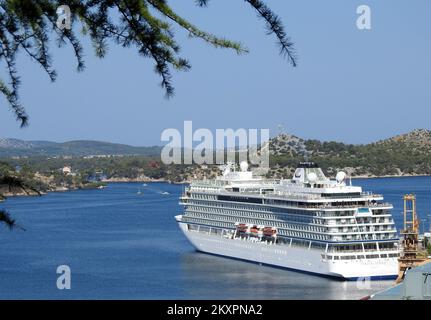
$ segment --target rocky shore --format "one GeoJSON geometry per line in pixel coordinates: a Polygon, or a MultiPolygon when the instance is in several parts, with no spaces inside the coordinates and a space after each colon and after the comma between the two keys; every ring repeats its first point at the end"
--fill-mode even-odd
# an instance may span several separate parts
{"type": "MultiPolygon", "coordinates": [[[[49,190],[40,191],[40,195],[44,195],[50,192],[64,192],[77,190],[90,189],[101,189],[105,188],[107,183],[147,183],[160,182],[176,184],[187,184],[191,183],[191,179],[173,182],[165,179],[153,179],[146,177],[130,178],[121,178],[115,178],[105,179],[100,182],[89,183],[85,185],[57,186],[50,186],[49,190]]],[[[419,174],[404,174],[402,175],[384,175],[380,176],[372,175],[364,175],[352,176],[352,179],[362,179],[385,178],[391,178],[414,177],[420,177],[431,176],[431,175],[419,174]]],[[[27,196],[39,196],[36,192],[31,191],[27,192],[22,191],[18,192],[10,192],[4,188],[0,188],[0,192],[4,197],[27,196]]],[[[0,203],[3,199],[0,199],[0,203]]]]}

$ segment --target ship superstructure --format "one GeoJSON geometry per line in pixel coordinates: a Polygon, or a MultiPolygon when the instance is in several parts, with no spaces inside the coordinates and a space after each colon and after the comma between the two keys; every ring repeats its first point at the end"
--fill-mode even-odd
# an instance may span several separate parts
{"type": "Polygon", "coordinates": [[[347,279],[368,278],[375,279],[396,278],[398,271],[399,241],[391,213],[392,205],[384,202],[383,196],[363,191],[361,187],[352,185],[344,172],[339,172],[334,180],[328,179],[317,165],[311,162],[301,162],[290,180],[271,180],[254,177],[245,161],[238,172],[232,164],[225,165],[222,175],[216,179],[196,181],[190,184],[180,199],[180,203],[184,206],[184,213],[176,217],[182,231],[198,251],[322,275],[347,279]]]}

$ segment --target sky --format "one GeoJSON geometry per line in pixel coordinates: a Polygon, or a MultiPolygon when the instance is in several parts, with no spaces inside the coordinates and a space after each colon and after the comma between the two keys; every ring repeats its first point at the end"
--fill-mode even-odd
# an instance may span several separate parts
{"type": "MultiPolygon", "coordinates": [[[[419,128],[431,129],[431,36],[431,0],[325,0],[266,0],[267,5],[280,16],[288,34],[294,42],[299,57],[298,67],[294,68],[279,54],[274,36],[266,34],[264,23],[244,1],[224,0],[211,0],[207,8],[197,7],[192,0],[170,0],[171,4],[179,13],[199,27],[220,36],[240,42],[251,51],[245,55],[238,55],[232,50],[214,48],[199,39],[190,39],[185,31],[175,28],[182,56],[188,58],[192,66],[190,72],[173,72],[174,97],[167,99],[159,85],[161,79],[153,71],[153,61],[138,55],[135,50],[122,48],[111,44],[106,59],[96,58],[87,38],[81,36],[85,51],[86,71],[76,72],[76,62],[70,46],[59,48],[51,46],[54,65],[58,73],[58,80],[53,84],[40,67],[23,54],[19,56],[17,65],[22,81],[20,98],[30,116],[30,125],[23,129],[19,127],[4,98],[0,96],[0,138],[15,138],[29,140],[65,141],[87,139],[129,144],[138,146],[161,145],[161,133],[169,127],[182,131],[184,121],[193,120],[193,128],[224,129],[269,129],[272,137],[281,131],[309,139],[332,140],[350,143],[368,143],[419,128]],[[358,17],[356,10],[359,5],[368,5],[371,10],[371,30],[359,30],[355,24],[358,17]]],[[[5,78],[5,70],[2,64],[0,77],[5,78]]]]}

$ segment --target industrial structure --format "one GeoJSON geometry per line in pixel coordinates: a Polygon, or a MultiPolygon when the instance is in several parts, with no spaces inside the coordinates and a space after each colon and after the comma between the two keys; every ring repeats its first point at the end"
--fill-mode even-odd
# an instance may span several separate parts
{"type": "Polygon", "coordinates": [[[417,210],[416,203],[416,196],[412,194],[408,194],[403,197],[404,201],[404,228],[400,231],[402,250],[399,260],[399,274],[396,282],[399,283],[403,280],[407,271],[415,267],[420,266],[430,261],[427,257],[426,253],[419,245],[419,220],[416,211],[417,210]]]}

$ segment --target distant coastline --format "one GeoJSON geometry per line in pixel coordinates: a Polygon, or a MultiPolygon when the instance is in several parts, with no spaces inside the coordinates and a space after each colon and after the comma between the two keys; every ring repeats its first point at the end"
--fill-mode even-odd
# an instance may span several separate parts
{"type": "MultiPolygon", "coordinates": [[[[143,178],[145,179],[135,178],[113,178],[109,179],[105,179],[101,182],[110,183],[131,183],[135,182],[140,183],[138,182],[147,183],[160,182],[176,184],[187,184],[191,183],[191,180],[173,181],[166,179],[151,179],[143,178]]],[[[405,174],[401,175],[380,175],[382,176],[374,175],[367,175],[351,176],[352,180],[357,179],[364,179],[387,178],[400,178],[407,177],[405,178],[412,177],[431,177],[431,174],[405,174]]]]}
{"type": "MultiPolygon", "coordinates": [[[[52,189],[52,190],[41,192],[41,195],[45,195],[52,192],[65,192],[81,190],[101,189],[105,188],[107,183],[167,183],[180,185],[181,184],[188,184],[192,182],[190,180],[178,181],[172,181],[165,179],[134,178],[113,178],[109,179],[105,179],[101,181],[104,184],[100,184],[89,187],[57,187],[52,189]]],[[[400,178],[423,177],[431,177],[431,174],[406,174],[402,175],[393,175],[371,176],[353,176],[351,180],[360,179],[372,179],[395,178],[400,178]]],[[[13,197],[33,196],[37,196],[37,194],[33,192],[26,193],[24,192],[15,193],[7,192],[2,193],[6,198],[13,197]]],[[[0,200],[1,203],[4,200],[0,200]]]]}
{"type": "Polygon", "coordinates": [[[109,179],[105,179],[101,182],[108,183],[159,183],[180,184],[187,184],[191,183],[191,180],[173,181],[166,179],[150,179],[146,178],[142,179],[138,178],[113,178],[109,179]]]}
{"type": "Polygon", "coordinates": [[[404,174],[402,175],[383,175],[379,176],[375,175],[370,176],[366,175],[360,176],[353,176],[350,178],[355,179],[366,179],[385,178],[401,178],[406,177],[404,178],[413,177],[430,177],[431,175],[431,174],[404,174]]]}
{"type": "MultiPolygon", "coordinates": [[[[139,149],[129,146],[93,141],[74,141],[60,144],[23,141],[14,139],[0,139],[0,177],[3,173],[23,179],[42,192],[63,191],[100,187],[99,183],[163,182],[177,184],[187,184],[193,180],[212,179],[219,175],[219,167],[214,164],[165,164],[160,157],[160,147],[143,147],[139,149]]],[[[307,159],[318,163],[328,177],[334,177],[340,170],[355,179],[418,177],[431,175],[431,130],[417,129],[407,133],[364,145],[354,145],[331,141],[307,140],[290,134],[282,133],[268,141],[269,147],[269,171],[265,176],[270,179],[290,179],[298,163],[307,159]]],[[[3,189],[7,194],[8,189],[3,189]]]]}
{"type": "MultiPolygon", "coordinates": [[[[6,198],[15,197],[40,196],[46,195],[46,194],[54,192],[67,192],[71,191],[84,190],[101,189],[106,187],[107,186],[97,185],[99,186],[83,187],[58,187],[45,191],[40,191],[40,195],[35,192],[31,191],[27,192],[27,193],[22,191],[20,192],[2,192],[2,195],[6,198]]],[[[2,199],[0,199],[1,203],[2,199]]]]}
{"type": "Polygon", "coordinates": [[[114,178],[102,179],[101,181],[104,183],[122,183],[141,182],[161,182],[172,183],[172,181],[162,178],[158,179],[146,178],[127,178],[124,177],[120,178],[114,178]]]}
{"type": "MultiPolygon", "coordinates": [[[[191,180],[173,181],[166,179],[150,179],[146,178],[142,179],[138,178],[113,178],[109,179],[105,179],[101,182],[110,183],[127,183],[140,182],[144,183],[149,182],[149,183],[156,182],[160,182],[176,184],[187,184],[191,183],[191,180]]],[[[351,176],[352,180],[357,179],[365,179],[388,178],[401,178],[406,177],[404,178],[413,177],[431,177],[431,174],[404,174],[400,175],[380,175],[382,176],[374,175],[365,175],[351,176]]]]}

